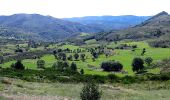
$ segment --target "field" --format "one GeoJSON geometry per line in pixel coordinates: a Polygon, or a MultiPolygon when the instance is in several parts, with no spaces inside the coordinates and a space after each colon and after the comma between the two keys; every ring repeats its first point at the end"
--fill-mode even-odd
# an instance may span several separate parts
{"type": "MultiPolygon", "coordinates": [[[[77,60],[73,59],[73,61],[67,60],[71,65],[71,62],[75,62],[77,64],[78,70],[84,69],[85,74],[106,76],[110,74],[114,72],[104,72],[100,67],[101,63],[105,61],[113,60],[118,61],[123,64],[123,70],[128,73],[125,74],[120,72],[115,72],[113,73],[122,78],[127,75],[136,76],[132,69],[131,65],[133,58],[138,57],[145,59],[147,57],[153,58],[153,63],[158,61],[169,57],[170,53],[170,48],[154,48],[150,47],[146,41],[135,42],[129,41],[121,41],[117,43],[113,42],[109,43],[105,43],[103,42],[99,44],[96,40],[90,40],[85,42],[87,43],[81,46],[77,46],[70,44],[63,44],[65,45],[57,44],[48,45],[47,49],[66,49],[68,48],[73,51],[78,49],[85,50],[85,51],[78,54],[84,53],[86,56],[86,60],[82,61],[81,59],[77,60]],[[87,50],[87,48],[94,48],[98,46],[104,44],[108,48],[115,48],[123,44],[130,45],[138,45],[134,52],[132,48],[118,49],[112,49],[113,55],[108,56],[107,58],[105,54],[98,55],[100,56],[94,61],[92,59],[92,55],[87,50]],[[144,47],[146,50],[146,52],[142,57],[141,54],[144,47]]],[[[6,100],[10,99],[19,100],[48,100],[80,100],[80,93],[83,87],[83,83],[65,82],[54,81],[54,82],[44,79],[46,81],[39,81],[35,79],[32,82],[28,75],[29,70],[28,73],[22,74],[22,73],[16,74],[8,74],[9,75],[17,75],[21,76],[20,78],[12,78],[1,76],[0,79],[0,100],[6,100]],[[24,80],[25,77],[29,79],[30,80],[24,80]],[[22,79],[22,75],[25,76],[22,79]]],[[[102,92],[101,100],[116,100],[169,100],[170,96],[170,81],[154,81],[148,80],[150,81],[143,81],[131,83],[130,84],[121,82],[115,82],[111,83],[99,84],[99,88],[102,92]]],[[[32,78],[36,77],[36,74],[39,75],[37,67],[37,63],[38,59],[25,59],[21,61],[27,69],[32,69],[34,69],[29,71],[35,71],[30,74],[32,78]]],[[[45,67],[50,68],[57,60],[53,54],[47,54],[39,58],[45,61],[45,67]]],[[[16,45],[9,44],[3,47],[2,51],[7,53],[11,52],[13,54],[15,53],[16,45]]],[[[151,68],[147,69],[148,73],[159,74],[160,72],[160,68],[151,68]]],[[[0,65],[3,68],[10,68],[11,64],[17,61],[10,61],[0,65]]],[[[42,50],[46,49],[42,46],[35,48],[30,48],[30,51],[42,50]]],[[[70,55],[74,55],[76,53],[66,53],[67,57],[70,55]]],[[[22,48],[26,47],[26,44],[19,44],[22,48]]],[[[145,63],[146,69],[148,67],[145,63]]],[[[53,75],[52,73],[48,75],[53,75]]]]}
{"type": "MultiPolygon", "coordinates": [[[[87,58],[85,62],[81,61],[82,60],[75,61],[78,67],[78,69],[82,69],[82,67],[85,71],[85,74],[93,74],[102,75],[106,75],[109,73],[101,71],[100,66],[100,65],[103,61],[114,60],[118,61],[122,63],[124,67],[123,69],[128,72],[128,75],[134,75],[133,70],[132,72],[131,64],[134,57],[142,57],[140,58],[152,57],[154,61],[155,62],[169,57],[170,53],[170,49],[168,48],[154,48],[150,47],[147,43],[143,41],[141,42],[127,42],[121,41],[116,44],[112,42],[106,45],[108,46],[106,47],[113,48],[121,44],[133,45],[137,45],[138,48],[134,51],[133,51],[130,49],[126,49],[120,50],[122,49],[116,49],[112,52],[114,52],[114,55],[113,56],[105,57],[105,55],[100,55],[99,58],[96,59],[96,61],[92,61],[91,55],[89,52],[85,52],[87,58]],[[143,48],[147,49],[146,50],[146,52],[144,56],[141,56],[141,53],[143,48]],[[92,68],[88,67],[88,65],[93,66],[95,66],[92,68]]],[[[41,59],[45,60],[46,64],[45,63],[45,67],[52,67],[53,63],[57,61],[53,55],[52,54],[50,55],[44,55],[41,59]]],[[[26,59],[22,61],[26,68],[33,69],[37,69],[37,64],[36,66],[37,59],[26,59]]],[[[96,45],[93,39],[93,43],[88,45],[82,46],[66,45],[64,45],[57,48],[61,48],[64,49],[68,48],[72,50],[79,48],[80,48],[83,50],[87,47],[96,46],[96,45]]],[[[3,67],[10,67],[11,64],[15,62],[16,61],[11,61],[0,65],[3,67]]],[[[149,72],[155,73],[159,73],[160,69],[158,68],[154,68],[156,69],[148,69],[149,72]]],[[[55,45],[53,46],[49,46],[49,48],[56,48],[55,45]]],[[[67,53],[67,55],[73,55],[73,53],[67,53]]],[[[122,74],[121,73],[117,73],[117,75],[122,76],[122,74]]],[[[69,61],[70,64],[73,61],[69,61]]],[[[39,47],[38,49],[42,48],[43,47],[39,47]]]]}
{"type": "MultiPolygon", "coordinates": [[[[63,44],[65,45],[57,44],[48,45],[47,49],[66,49],[68,48],[73,51],[79,49],[83,50],[85,51],[78,54],[84,53],[86,56],[86,60],[82,61],[81,59],[77,60],[73,59],[73,61],[68,60],[69,64],[73,62],[77,63],[78,71],[84,68],[85,74],[94,75],[106,76],[112,72],[106,72],[101,70],[100,66],[103,61],[107,61],[112,60],[118,61],[123,64],[123,70],[128,73],[125,74],[120,72],[115,72],[113,73],[122,78],[127,75],[132,76],[136,76],[132,69],[131,65],[133,58],[138,57],[145,59],[147,57],[153,58],[154,63],[165,58],[169,58],[170,52],[170,48],[154,48],[150,47],[146,41],[132,42],[134,41],[122,41],[115,43],[116,42],[104,43],[106,42],[99,43],[95,40],[86,41],[86,44],[81,46],[77,46],[70,44],[63,44]],[[87,48],[94,48],[100,45],[106,45],[107,48],[111,48],[113,55],[108,56],[107,58],[105,54],[98,55],[100,56],[93,62],[92,55],[88,52],[87,48]],[[138,45],[134,52],[132,48],[120,49],[113,49],[123,44],[130,45],[138,45]],[[141,54],[144,47],[146,50],[146,52],[142,57],[141,54]]],[[[53,82],[46,79],[43,81],[39,81],[35,79],[32,82],[31,79],[36,77],[36,74],[39,75],[38,71],[42,71],[37,68],[37,63],[38,59],[23,59],[22,62],[27,69],[33,69],[32,75],[30,80],[28,76],[27,76],[29,72],[24,74],[24,73],[13,74],[11,71],[6,70],[6,71],[11,73],[6,76],[0,76],[0,100],[12,99],[17,100],[38,100],[36,99],[45,100],[80,100],[80,93],[83,87],[83,83],[65,82],[61,83],[57,81],[53,82]],[[17,78],[12,78],[6,77],[9,75],[18,75],[17,78]],[[29,80],[24,80],[24,78],[28,78],[29,80]]],[[[102,92],[101,100],[159,100],[169,100],[170,96],[170,81],[162,81],[164,82],[156,81],[152,81],[145,81],[135,82],[130,84],[121,82],[116,83],[116,82],[111,83],[99,84],[99,88],[102,92]]],[[[39,58],[45,61],[45,67],[50,68],[57,60],[53,54],[47,54],[39,58]]],[[[14,50],[16,49],[16,45],[8,44],[0,50],[6,53],[10,53],[15,54],[14,50]]],[[[160,72],[160,68],[151,68],[147,69],[148,73],[159,74],[160,72]]],[[[17,61],[10,61],[4,63],[0,65],[3,68],[10,68],[11,64],[17,61]]],[[[42,46],[40,46],[36,48],[30,48],[29,52],[30,51],[44,50],[45,48],[42,46]]],[[[26,44],[20,44],[19,46],[23,48],[27,46],[26,44]]],[[[67,56],[76,54],[74,53],[66,53],[67,56]]],[[[48,74],[51,75],[55,75],[56,72],[52,72],[55,74],[48,74]]],[[[146,69],[148,67],[145,63],[146,69]]],[[[50,80],[56,80],[55,79],[50,80]]]]}
{"type": "MultiPolygon", "coordinates": [[[[0,90],[1,98],[2,100],[6,98],[11,99],[9,98],[13,98],[15,100],[38,100],[36,99],[45,100],[80,100],[80,94],[83,84],[79,83],[78,84],[66,83],[68,84],[62,83],[46,83],[28,82],[16,79],[2,78],[0,84],[0,90]],[[10,85],[3,82],[2,80],[7,80],[11,82],[12,84],[10,85]]],[[[168,82],[149,82],[130,84],[126,85],[118,84],[101,84],[100,86],[100,90],[101,90],[103,94],[102,95],[101,100],[147,100],[169,100],[170,96],[169,94],[170,92],[169,87],[170,89],[170,84],[169,86],[170,81],[166,81],[168,82]]]]}

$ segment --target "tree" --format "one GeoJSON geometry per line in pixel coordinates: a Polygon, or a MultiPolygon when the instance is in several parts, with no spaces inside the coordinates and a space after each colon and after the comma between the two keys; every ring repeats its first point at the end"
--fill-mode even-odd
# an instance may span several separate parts
{"type": "Polygon", "coordinates": [[[79,55],[80,54],[76,53],[75,52],[74,57],[77,61],[79,57],[79,55]]]}
{"type": "Polygon", "coordinates": [[[95,59],[98,58],[98,53],[96,53],[95,51],[91,53],[92,55],[95,59]]]}
{"type": "Polygon", "coordinates": [[[61,52],[61,53],[58,54],[58,58],[61,60],[66,61],[67,57],[66,54],[61,52]]]}
{"type": "Polygon", "coordinates": [[[37,68],[45,68],[45,61],[43,60],[38,60],[37,63],[37,68]]]}
{"type": "Polygon", "coordinates": [[[72,71],[77,71],[77,65],[73,62],[72,62],[70,67],[72,71]]]}
{"type": "Polygon", "coordinates": [[[104,71],[113,71],[118,72],[122,70],[123,69],[123,65],[119,62],[115,61],[105,61],[107,62],[102,62],[101,67],[104,71]]]}
{"type": "Polygon", "coordinates": [[[25,68],[26,67],[22,64],[21,60],[18,60],[16,63],[11,65],[11,68],[18,70],[24,70],[25,68]]]}
{"type": "Polygon", "coordinates": [[[84,74],[84,69],[81,69],[80,72],[80,74],[84,74]]]}
{"type": "Polygon", "coordinates": [[[145,58],[145,62],[149,67],[153,61],[154,60],[150,57],[146,57],[148,58],[145,58]]]}
{"type": "Polygon", "coordinates": [[[81,54],[80,57],[82,61],[85,61],[85,54],[81,54]]]}
{"type": "Polygon", "coordinates": [[[66,70],[70,67],[69,66],[68,62],[64,61],[58,61],[54,63],[52,67],[52,68],[62,71],[66,70]]]}
{"type": "Polygon", "coordinates": [[[144,47],[141,54],[143,56],[145,54],[146,50],[144,47]]]}
{"type": "Polygon", "coordinates": [[[54,49],[53,54],[56,55],[57,53],[56,49],[55,51],[54,49]]]}
{"type": "Polygon", "coordinates": [[[70,56],[66,58],[71,61],[73,60],[73,56],[72,55],[68,55],[70,56]]]}
{"type": "Polygon", "coordinates": [[[2,56],[0,56],[0,63],[1,65],[4,61],[4,57],[2,56]]]}
{"type": "Polygon", "coordinates": [[[144,64],[143,66],[144,62],[143,59],[139,58],[134,58],[132,62],[132,69],[135,73],[135,70],[138,74],[138,72],[143,70],[144,68],[144,64]]]}
{"type": "Polygon", "coordinates": [[[94,82],[89,82],[91,83],[84,84],[84,86],[81,93],[80,92],[80,96],[81,100],[100,100],[101,96],[101,94],[103,93],[99,92],[99,86],[93,83],[94,82]]]}

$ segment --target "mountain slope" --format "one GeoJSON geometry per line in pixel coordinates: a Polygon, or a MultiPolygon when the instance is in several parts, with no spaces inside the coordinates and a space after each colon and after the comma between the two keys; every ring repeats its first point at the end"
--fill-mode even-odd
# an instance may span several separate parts
{"type": "Polygon", "coordinates": [[[119,39],[139,39],[154,38],[152,39],[157,38],[168,37],[170,34],[170,15],[167,13],[163,11],[149,19],[138,25],[137,25],[134,27],[123,30],[111,32],[104,36],[104,39],[107,40],[111,41],[115,39],[115,36],[119,35],[119,39]]]}
{"type": "Polygon", "coordinates": [[[68,18],[64,18],[64,20],[73,21],[71,22],[76,22],[86,25],[93,27],[99,28],[105,30],[105,31],[112,30],[116,30],[128,28],[128,27],[133,26],[139,24],[144,21],[150,18],[150,16],[138,16],[127,15],[123,16],[92,16],[82,17],[68,18]]]}
{"type": "Polygon", "coordinates": [[[82,32],[86,32],[90,33],[99,32],[100,30],[83,25],[78,23],[66,21],[61,19],[54,18],[50,16],[44,16],[37,14],[14,14],[16,15],[6,16],[0,16],[0,27],[1,25],[0,35],[6,36],[10,36],[19,37],[19,35],[22,35],[23,38],[27,38],[32,39],[32,37],[36,37],[36,39],[49,41],[58,40],[69,37],[73,35],[78,34],[82,32]],[[5,28],[6,31],[10,31],[9,32],[5,32],[5,31],[1,29],[5,28]]]}

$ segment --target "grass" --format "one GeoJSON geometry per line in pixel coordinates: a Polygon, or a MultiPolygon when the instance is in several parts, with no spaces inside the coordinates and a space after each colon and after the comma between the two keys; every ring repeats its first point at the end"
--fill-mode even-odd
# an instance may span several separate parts
{"type": "MultiPolygon", "coordinates": [[[[100,88],[98,89],[102,90],[102,95],[101,100],[145,100],[169,100],[170,96],[170,89],[169,91],[170,86],[170,84],[169,86],[170,81],[165,81],[167,82],[147,82],[143,83],[125,84],[100,84],[100,88]]],[[[52,99],[55,96],[63,98],[78,100],[80,100],[80,93],[83,86],[83,84],[81,83],[74,84],[70,83],[64,84],[66,83],[46,83],[28,82],[16,79],[9,79],[7,80],[12,81],[12,84],[11,85],[2,83],[0,81],[0,85],[2,88],[0,91],[1,92],[6,95],[18,95],[22,97],[24,94],[24,96],[28,96],[28,98],[32,96],[39,96],[39,97],[43,96],[47,96],[52,99]]]]}
{"type": "MultiPolygon", "coordinates": [[[[133,71],[131,69],[131,63],[134,57],[140,57],[142,58],[151,57],[154,59],[154,63],[155,62],[162,59],[167,58],[169,57],[170,53],[170,49],[168,48],[153,48],[149,47],[147,43],[143,41],[141,42],[126,42],[126,43],[126,44],[131,45],[137,45],[138,47],[134,52],[130,50],[116,50],[112,51],[116,54],[107,58],[106,59],[105,55],[100,55],[98,59],[97,58],[95,62],[92,61],[90,53],[87,52],[85,53],[87,57],[88,57],[86,61],[84,62],[80,60],[78,61],[74,61],[77,65],[79,70],[83,68],[85,70],[85,74],[89,74],[106,75],[110,73],[106,72],[100,71],[100,65],[103,61],[114,60],[118,61],[122,63],[124,67],[124,70],[128,72],[129,75],[134,75],[133,71]],[[141,53],[143,48],[146,48],[146,52],[144,56],[141,56],[141,53]],[[87,64],[95,66],[96,69],[89,68],[87,64]]],[[[51,67],[53,64],[53,63],[57,61],[53,55],[46,55],[41,58],[41,59],[45,60],[46,64],[45,66],[47,67],[51,67]]],[[[23,64],[27,67],[25,68],[36,69],[36,64],[37,60],[33,59],[25,59],[27,60],[23,60],[23,64]]],[[[60,48],[64,49],[68,48],[72,50],[80,48],[82,49],[84,49],[78,46],[70,45],[64,45],[61,47],[60,48]]],[[[117,44],[113,43],[108,44],[107,46],[110,47],[115,47],[118,45],[125,43],[125,42],[119,42],[117,44]]],[[[11,64],[15,62],[16,61],[10,61],[0,66],[6,67],[10,67],[11,64]]],[[[158,68],[154,69],[150,69],[147,71],[154,73],[159,73],[160,69],[158,68]]],[[[122,74],[118,73],[119,76],[122,76],[122,74]]],[[[68,62],[71,63],[71,61],[68,62]]]]}

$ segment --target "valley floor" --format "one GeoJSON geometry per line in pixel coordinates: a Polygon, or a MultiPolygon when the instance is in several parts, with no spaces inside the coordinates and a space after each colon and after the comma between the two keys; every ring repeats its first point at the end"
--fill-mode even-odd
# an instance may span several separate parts
{"type": "MultiPolygon", "coordinates": [[[[0,87],[0,100],[80,100],[79,96],[83,85],[82,83],[56,83],[44,83],[32,82],[28,82],[16,79],[8,78],[1,78],[0,87]]],[[[102,96],[101,100],[169,100],[170,96],[170,81],[165,81],[167,82],[149,82],[129,84],[121,84],[115,83],[117,84],[102,84],[100,85],[100,89],[102,92],[102,96]]]]}

